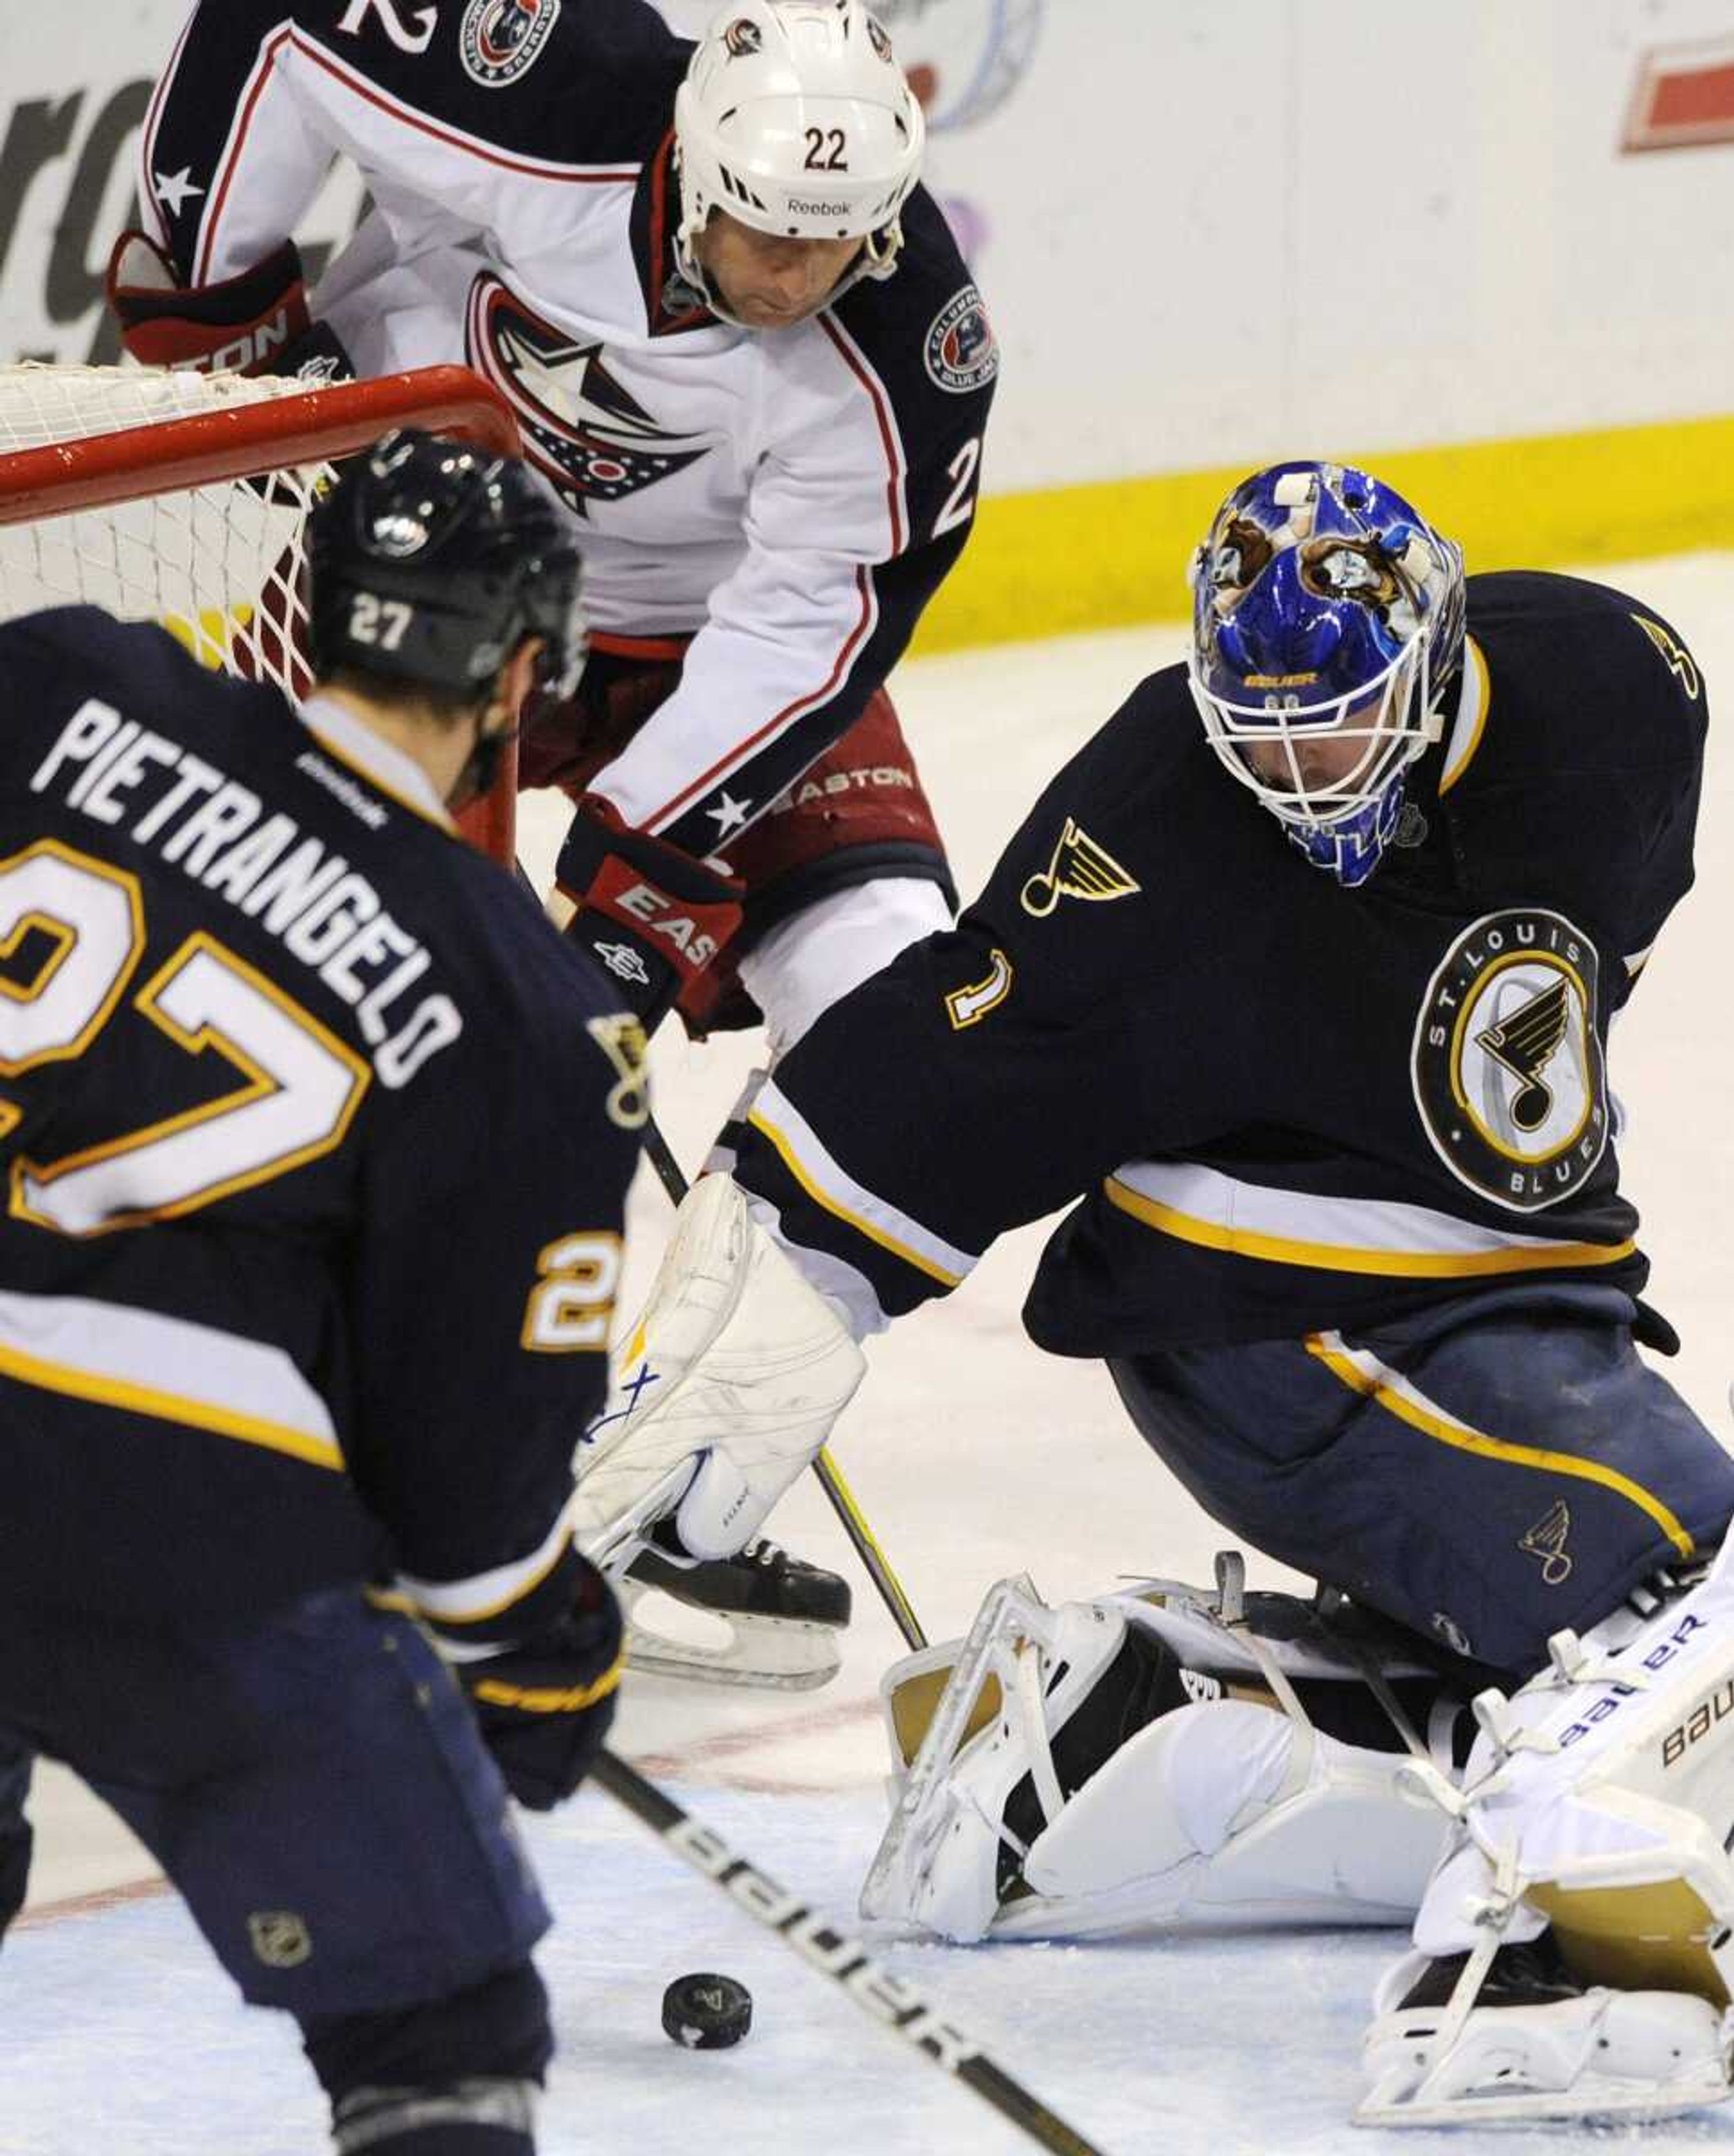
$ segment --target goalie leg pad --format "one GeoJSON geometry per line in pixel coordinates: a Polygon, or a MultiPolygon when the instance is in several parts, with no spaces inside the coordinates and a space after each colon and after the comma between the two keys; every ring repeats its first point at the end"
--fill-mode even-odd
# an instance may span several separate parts
{"type": "Polygon", "coordinates": [[[1444,1836],[1438,1813],[1408,1784],[1403,1752],[1382,1752],[1335,1740],[1314,1727],[1294,1686],[1368,1689],[1357,1665],[1301,1635],[1254,1647],[1208,1612],[1198,1591],[1173,1586],[1047,1610],[1025,1579],[996,1587],[966,1642],[914,1656],[890,1672],[884,1691],[895,1750],[905,1763],[891,1821],[862,1895],[862,1912],[950,1938],[1102,1935],[1187,1923],[1395,1922],[1414,1909],[1444,1836]]]}
{"type": "Polygon", "coordinates": [[[1484,1735],[1470,1762],[1453,1847],[1429,1885],[1415,1925],[1416,1944],[1428,1958],[1469,1953],[1448,2010],[1423,2031],[1413,2010],[1380,2011],[1367,2041],[1367,2117],[1393,2123],[1500,2115],[1577,2116],[1716,2101],[1730,2093],[1726,2019],[1734,1975],[1734,1869],[1726,1847],[1734,1826],[1734,1573],[1726,1546],[1707,1573],[1684,1592],[1670,1584],[1644,1609],[1618,1611],[1582,1642],[1569,1632],[1555,1635],[1550,1668],[1509,1700],[1489,1691],[1475,1702],[1484,1735]],[[1522,2012],[1480,2004],[1478,1991],[1488,1957],[1503,1943],[1536,1937],[1549,1927],[1562,1961],[1586,1988],[1581,1999],[1522,2012]],[[1480,2055],[1503,2044],[1512,2061],[1506,2079],[1521,2092],[1521,2112],[1489,2109],[1519,2099],[1488,2084],[1480,2055]]]}

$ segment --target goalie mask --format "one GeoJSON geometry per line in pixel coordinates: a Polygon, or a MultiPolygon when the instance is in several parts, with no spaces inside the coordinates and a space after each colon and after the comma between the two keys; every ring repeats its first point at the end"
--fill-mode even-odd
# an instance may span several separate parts
{"type": "Polygon", "coordinates": [[[695,243],[717,208],[757,231],[792,239],[860,239],[859,255],[831,291],[829,305],[861,278],[889,276],[902,243],[900,210],[919,178],[925,136],[924,118],[881,26],[858,0],[729,0],[698,44],[675,99],[675,128],[681,211],[675,245],[680,273],[716,312],[732,320],[707,280],[695,243]]]}
{"type": "Polygon", "coordinates": [[[1224,502],[1193,564],[1194,613],[1189,682],[1210,743],[1229,773],[1254,792],[1309,860],[1352,887],[1371,875],[1398,824],[1407,768],[1444,731],[1440,705],[1462,662],[1465,592],[1460,548],[1434,531],[1397,493],[1363,471],[1310,460],[1274,466],[1244,482],[1224,502]]]}

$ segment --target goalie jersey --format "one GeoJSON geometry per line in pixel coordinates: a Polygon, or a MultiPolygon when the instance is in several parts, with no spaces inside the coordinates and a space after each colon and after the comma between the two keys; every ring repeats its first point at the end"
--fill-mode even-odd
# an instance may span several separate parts
{"type": "Polygon", "coordinates": [[[1149,677],[1044,792],[956,930],[917,944],[824,1015],[760,1093],[736,1173],[777,1209],[786,1239],[833,1259],[863,1322],[875,1324],[957,1286],[1000,1232],[1071,1206],[1046,1247],[1024,1316],[1034,1338],[1055,1353],[1110,1356],[1358,1327],[1475,1286],[1570,1278],[1643,1286],[1635,1211],[1619,1188],[1606,1039],[1669,912],[1688,888],[1708,708],[1696,663],[1665,621],[1614,590],[1554,575],[1504,572],[1469,580],[1467,659],[1443,740],[1414,766],[1398,839],[1367,885],[1348,891],[1304,860],[1270,814],[1224,773],[1203,735],[1182,666],[1149,677]]]}
{"type": "Polygon", "coordinates": [[[208,287],[244,275],[294,235],[335,157],[350,158],[367,181],[373,209],[310,295],[362,376],[444,362],[472,366],[512,405],[529,457],[562,494],[577,521],[593,642],[604,653],[667,658],[691,637],[679,688],[593,783],[627,820],[702,857],[767,807],[862,715],[967,538],[998,354],[985,307],[935,202],[918,187],[902,211],[905,246],[889,279],[863,280],[816,317],[767,333],[716,319],[677,276],[673,240],[681,214],[671,135],[675,96],[691,51],[644,0],[475,0],[462,8],[201,0],[159,85],[142,136],[140,183],[146,218],[186,284],[208,287]]]}
{"type": "Polygon", "coordinates": [[[213,676],[162,631],[80,607],[0,626],[8,721],[0,742],[0,1142],[8,1199],[0,1226],[0,1594],[108,1609],[262,1610],[318,1586],[394,1570],[425,1612],[483,1639],[551,1622],[572,1587],[565,1520],[574,1441],[604,1395],[608,1326],[643,1103],[631,1022],[507,873],[462,843],[420,767],[327,700],[298,712],[274,689],[213,676]]]}

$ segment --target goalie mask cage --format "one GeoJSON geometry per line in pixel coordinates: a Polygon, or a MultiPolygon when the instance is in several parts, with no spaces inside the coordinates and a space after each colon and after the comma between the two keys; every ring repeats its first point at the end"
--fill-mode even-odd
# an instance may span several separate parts
{"type": "MultiPolygon", "coordinates": [[[[516,453],[521,443],[510,409],[476,375],[451,365],[314,388],[298,380],[141,368],[25,363],[0,367],[0,620],[57,604],[93,603],[124,619],[158,620],[208,665],[275,684],[298,698],[308,686],[300,580],[306,515],[340,462],[400,424],[459,437],[495,453],[516,453]]],[[[515,767],[460,819],[469,838],[509,865],[513,859],[515,767]]]]}

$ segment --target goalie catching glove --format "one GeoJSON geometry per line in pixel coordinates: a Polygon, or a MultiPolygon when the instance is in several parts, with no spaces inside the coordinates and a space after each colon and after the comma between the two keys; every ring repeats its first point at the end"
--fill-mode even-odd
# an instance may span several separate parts
{"type": "Polygon", "coordinates": [[[316,361],[325,378],[352,377],[354,369],[334,331],[311,322],[300,254],[289,240],[248,270],[220,282],[195,288],[181,285],[173,263],[148,235],[135,231],[122,234],[112,250],[107,274],[108,296],[127,353],[143,365],[207,372],[293,375],[316,361]]]}
{"type": "Polygon", "coordinates": [[[777,1501],[818,1454],[864,1373],[864,1359],[845,1325],[751,1214],[744,1193],[726,1174],[702,1177],[678,1209],[674,1234],[644,1311],[615,1357],[609,1409],[587,1433],[579,1448],[575,1516],[581,1545],[603,1569],[618,1574],[642,1548],[657,1521],[669,1519],[680,1553],[659,1537],[661,1552],[702,1561],[733,1556],[757,1534],[777,1501]]]}

